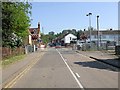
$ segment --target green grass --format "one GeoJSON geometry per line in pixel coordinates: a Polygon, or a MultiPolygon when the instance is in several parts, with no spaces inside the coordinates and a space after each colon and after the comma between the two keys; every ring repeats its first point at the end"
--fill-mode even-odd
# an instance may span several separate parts
{"type": "Polygon", "coordinates": [[[2,60],[2,66],[3,68],[18,61],[23,60],[24,56],[25,58],[25,53],[24,55],[19,55],[11,57],[7,59],[2,60]]]}

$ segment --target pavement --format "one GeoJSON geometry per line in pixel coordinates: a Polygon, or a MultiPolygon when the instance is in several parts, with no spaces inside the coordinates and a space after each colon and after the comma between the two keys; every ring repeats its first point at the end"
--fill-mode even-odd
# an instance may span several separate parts
{"type": "Polygon", "coordinates": [[[116,55],[112,52],[111,54],[111,52],[101,51],[77,51],[79,50],[75,51],[81,54],[85,55],[93,59],[98,60],[105,63],[109,64],[115,67],[120,68],[120,57],[116,55]]]}
{"type": "Polygon", "coordinates": [[[0,87],[2,85],[4,87],[7,83],[11,81],[15,76],[19,75],[19,73],[25,69],[27,67],[34,61],[40,59],[40,58],[43,54],[45,52],[41,52],[43,51],[39,49],[38,51],[31,53],[27,54],[25,58],[22,60],[16,62],[12,64],[7,66],[6,68],[2,68],[2,83],[1,81],[2,84],[0,84],[0,87]]]}

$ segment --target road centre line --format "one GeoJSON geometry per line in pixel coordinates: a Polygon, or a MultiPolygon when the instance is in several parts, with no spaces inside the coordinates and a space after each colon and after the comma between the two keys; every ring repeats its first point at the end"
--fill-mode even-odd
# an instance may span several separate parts
{"type": "Polygon", "coordinates": [[[71,73],[78,84],[81,89],[84,90],[85,90],[82,85],[79,81],[76,76],[73,72],[72,70],[67,63],[60,52],[56,49],[56,50],[59,54],[64,62],[71,73]]]}
{"type": "Polygon", "coordinates": [[[75,73],[78,78],[80,78],[80,75],[77,73],[75,73]]]}
{"type": "Polygon", "coordinates": [[[63,59],[66,61],[67,61],[67,59],[63,59]]]}

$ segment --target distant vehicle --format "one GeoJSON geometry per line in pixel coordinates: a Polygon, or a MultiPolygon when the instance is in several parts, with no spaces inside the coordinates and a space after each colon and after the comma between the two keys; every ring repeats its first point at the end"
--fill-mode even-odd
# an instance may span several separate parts
{"type": "Polygon", "coordinates": [[[56,43],[55,48],[61,48],[61,44],[60,43],[56,43]]]}
{"type": "Polygon", "coordinates": [[[49,43],[50,48],[51,47],[54,47],[55,45],[55,43],[49,43]]]}
{"type": "Polygon", "coordinates": [[[51,43],[48,44],[50,45],[48,46],[53,47],[53,44],[51,43]]]}
{"type": "Polygon", "coordinates": [[[86,42],[82,41],[77,41],[77,46],[83,47],[81,46],[86,42]]]}
{"type": "Polygon", "coordinates": [[[46,45],[42,44],[41,43],[40,47],[43,51],[46,47],[46,45]]]}

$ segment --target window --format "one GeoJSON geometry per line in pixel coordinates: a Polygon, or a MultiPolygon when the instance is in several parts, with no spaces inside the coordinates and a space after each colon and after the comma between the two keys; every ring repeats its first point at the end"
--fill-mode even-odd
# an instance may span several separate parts
{"type": "Polygon", "coordinates": [[[109,39],[110,37],[111,39],[115,37],[115,35],[109,35],[109,39]]]}
{"type": "Polygon", "coordinates": [[[106,35],[102,35],[102,38],[106,39],[106,35]]]}
{"type": "Polygon", "coordinates": [[[34,32],[31,32],[31,34],[34,34],[34,32]]]}
{"type": "Polygon", "coordinates": [[[94,35],[94,38],[97,38],[97,35],[94,35]]]}

